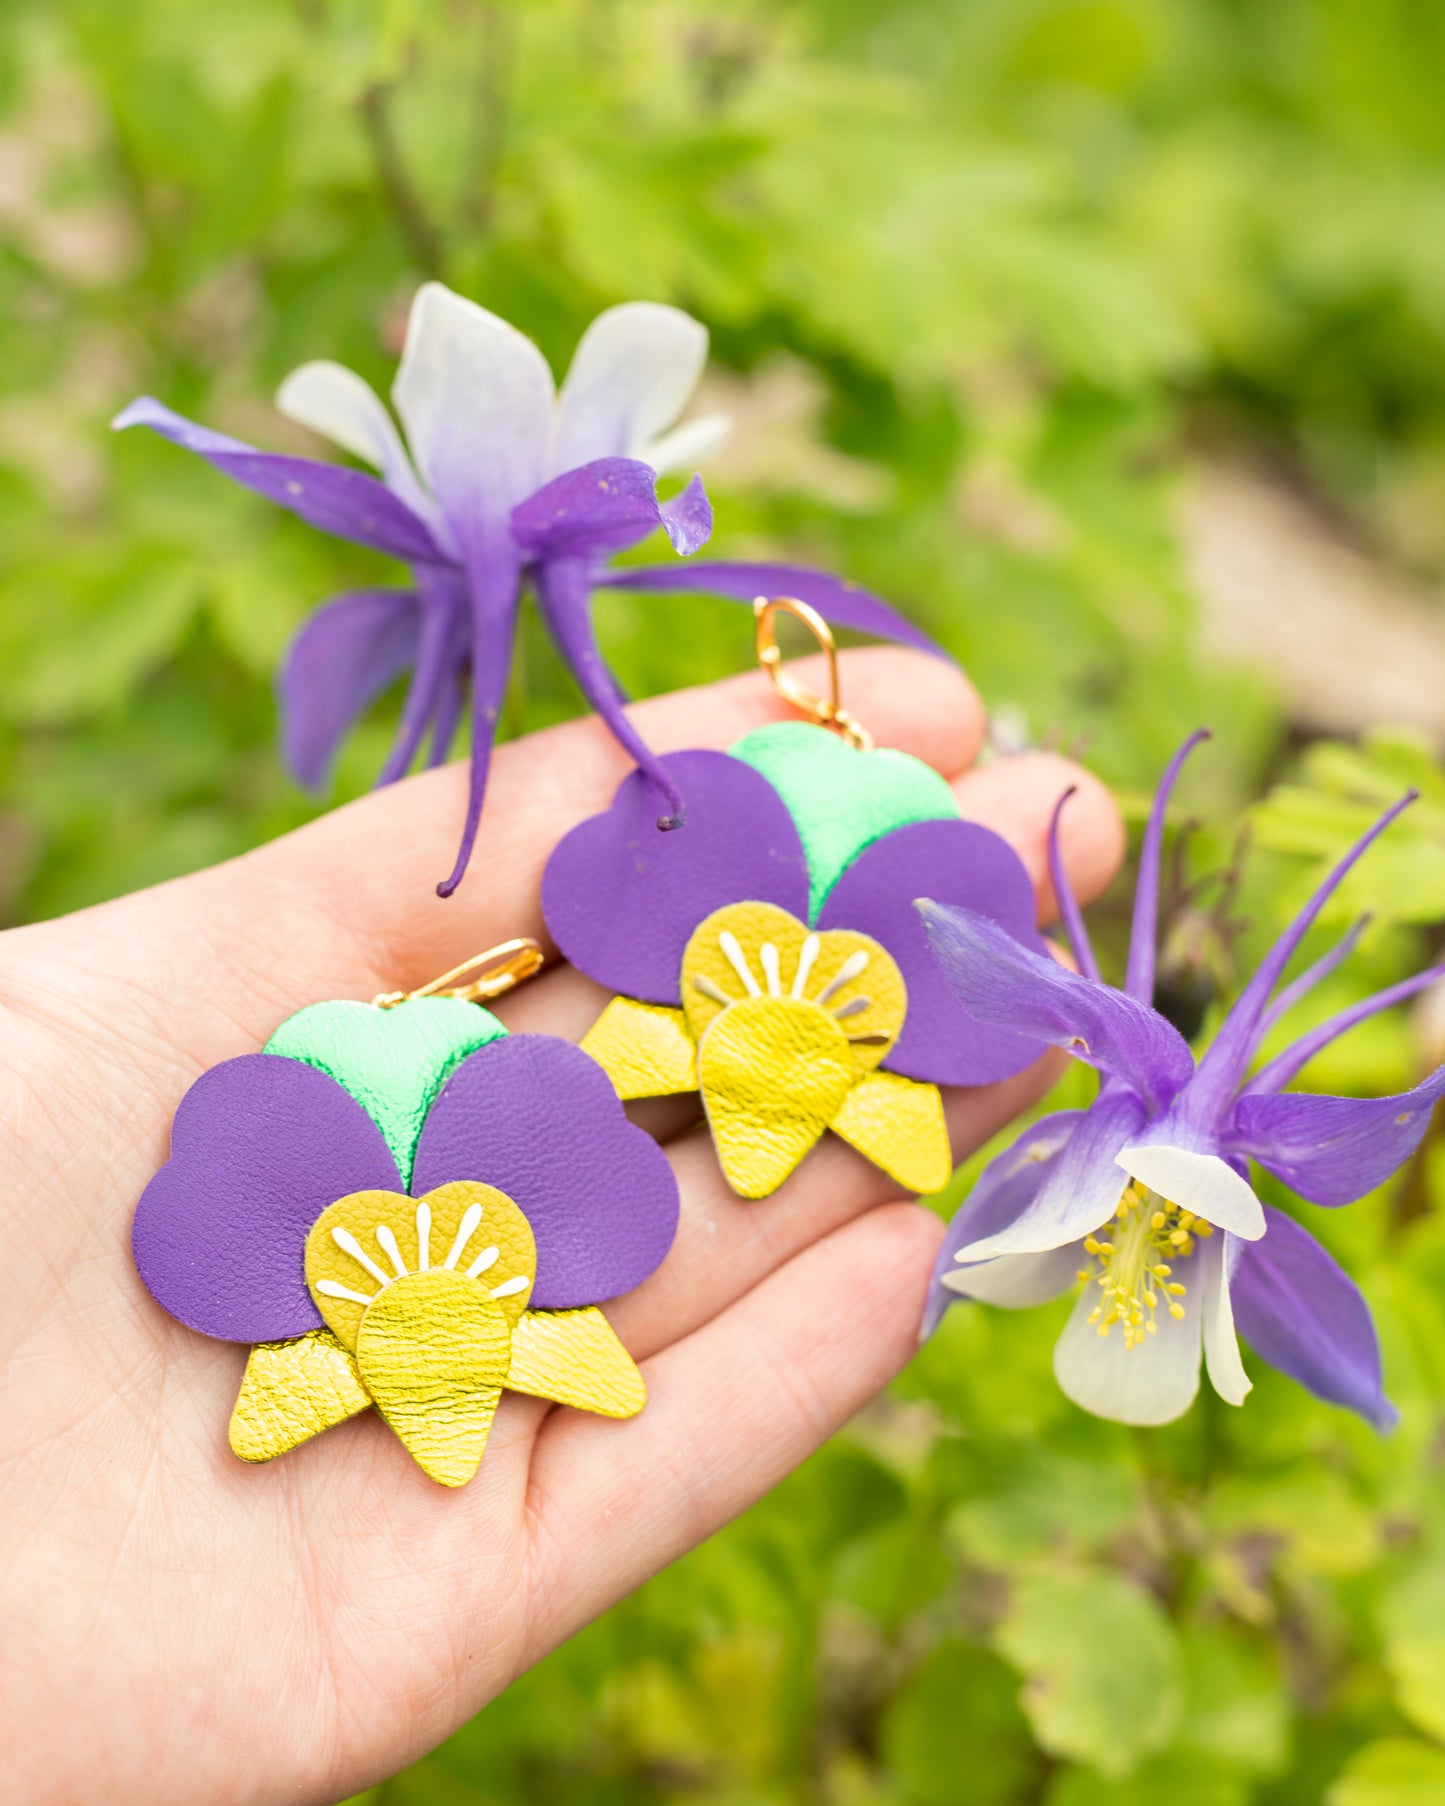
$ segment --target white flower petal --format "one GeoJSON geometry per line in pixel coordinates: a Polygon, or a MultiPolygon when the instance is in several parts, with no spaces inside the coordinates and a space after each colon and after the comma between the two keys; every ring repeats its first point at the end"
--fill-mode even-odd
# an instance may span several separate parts
{"type": "Polygon", "coordinates": [[[942,1283],[957,1294],[1004,1308],[1028,1308],[1046,1303],[1063,1294],[1073,1285],[1082,1262],[1086,1259],[1079,1243],[1037,1254],[1007,1255],[972,1266],[958,1268],[942,1275],[942,1283]]]}
{"type": "Polygon", "coordinates": [[[1163,1308],[1157,1313],[1157,1332],[1132,1349],[1125,1346],[1121,1326],[1116,1323],[1105,1337],[1087,1319],[1099,1301],[1098,1287],[1086,1286],[1055,1348],[1053,1366],[1060,1387],[1073,1402],[1094,1415],[1140,1427],[1171,1422],[1186,1411],[1198,1392],[1201,1349],[1201,1302],[1198,1285],[1190,1285],[1183,1302],[1186,1315],[1176,1320],[1163,1308]]]}
{"type": "Polygon", "coordinates": [[[1230,1298],[1227,1258],[1228,1236],[1198,1245],[1198,1259],[1190,1264],[1195,1268],[1194,1281],[1200,1288],[1204,1355],[1209,1378],[1217,1394],[1228,1404],[1241,1405],[1252,1387],[1241,1360],[1230,1298]]]}
{"type": "Polygon", "coordinates": [[[280,412],[378,469],[393,492],[435,529],[438,511],[418,480],[398,430],[387,408],[365,380],[347,367],[328,360],[317,360],[297,368],[283,381],[275,400],[280,412]]]}
{"type": "Polygon", "coordinates": [[[545,482],[554,395],[551,373],[537,346],[500,318],[435,282],[423,285],[411,308],[406,343],[392,394],[415,460],[463,547],[474,554],[485,549],[486,537],[505,527],[513,507],[545,482]]]}
{"type": "Polygon", "coordinates": [[[1117,1164],[1162,1197],[1247,1240],[1257,1240],[1266,1232],[1262,1206],[1249,1184],[1219,1156],[1165,1144],[1125,1146],[1117,1157],[1117,1164]]]}
{"type": "Polygon", "coordinates": [[[729,415],[709,414],[685,422],[641,448],[637,455],[659,474],[680,469],[693,469],[713,454],[727,438],[732,424],[729,415]]]}
{"type": "Polygon", "coordinates": [[[1100,1097],[1087,1111],[1061,1147],[1038,1191],[1008,1226],[960,1248],[956,1258],[966,1263],[1008,1254],[1037,1253],[1072,1245],[1103,1225],[1113,1215],[1123,1190],[1116,1159],[1120,1146],[1139,1128],[1144,1107],[1129,1093],[1114,1097],[1100,1097]]]}
{"type": "Polygon", "coordinates": [[[679,309],[656,303],[634,302],[609,309],[592,322],[580,342],[561,391],[552,468],[559,473],[605,456],[637,457],[675,422],[695,389],[707,357],[707,329],[679,309]]]}

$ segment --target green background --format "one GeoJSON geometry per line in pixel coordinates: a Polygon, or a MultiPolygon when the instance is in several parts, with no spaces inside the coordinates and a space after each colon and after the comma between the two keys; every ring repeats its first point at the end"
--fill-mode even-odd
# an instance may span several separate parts
{"type": "MultiPolygon", "coordinates": [[[[107,436],[108,416],[142,390],[241,438],[309,450],[268,399],[291,365],[333,355],[386,384],[416,282],[436,274],[532,332],[559,369],[595,311],[636,295],[675,300],[707,321],[735,440],[711,475],[721,556],[785,553],[842,568],[907,609],[956,652],[995,707],[999,742],[1069,745],[1118,786],[1132,816],[1172,746],[1201,720],[1218,736],[1187,782],[1185,806],[1208,817],[1170,894],[1164,1001],[1187,1030],[1202,1029],[1328,856],[1408,779],[1428,794],[1341,906],[1377,911],[1354,974],[1332,982],[1318,1013],[1428,957],[1445,913],[1445,786],[1428,745],[1404,732],[1308,744],[1263,677],[1200,657],[1177,505],[1201,463],[1243,456],[1322,509],[1381,562],[1437,586],[1445,561],[1445,11],[1433,0],[590,0],[227,0],[8,0],[0,36],[0,912],[10,922],[50,915],[234,853],[310,814],[275,758],[271,674],[289,635],[317,599],[390,572],[382,561],[314,534],[147,435],[107,436]],[[1248,828],[1242,878],[1224,876],[1248,828]]],[[[1141,1434],[1088,1420],[1057,1394],[1048,1363],[1061,1312],[956,1311],[891,1394],[756,1510],[560,1651],[433,1756],[367,1796],[390,1806],[711,1802],[718,1806],[1143,1806],[1418,1806],[1445,1798],[1445,1500],[1439,1483],[1445,1364],[1445,1157],[1433,1138],[1388,1192],[1335,1215],[1290,1203],[1360,1277],[1377,1309],[1401,1430],[1386,1440],[1251,1362],[1257,1390],[1238,1412],[1207,1396],[1180,1426],[1141,1434]]],[[[745,665],[747,616],[723,602],[607,597],[599,613],[609,656],[639,694],[745,665]]],[[[1429,1019],[1377,1021],[1310,1070],[1318,1088],[1398,1089],[1434,1057],[1429,1019]]],[[[509,731],[575,713],[577,694],[529,623],[509,731]]],[[[364,789],[385,747],[394,697],[347,748],[337,794],[364,789]]],[[[1123,892],[1099,909],[1100,935],[1117,971],[1123,892]]]]}

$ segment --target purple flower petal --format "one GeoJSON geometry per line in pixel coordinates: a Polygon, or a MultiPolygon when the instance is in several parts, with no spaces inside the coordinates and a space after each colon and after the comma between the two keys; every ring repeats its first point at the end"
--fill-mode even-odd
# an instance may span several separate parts
{"type": "Polygon", "coordinates": [[[346,593],[321,606],[299,629],[285,656],[278,684],[283,716],[283,750],[287,764],[300,783],[314,792],[323,789],[343,736],[390,683],[416,661],[422,610],[414,592],[391,589],[369,589],[346,593]]]}
{"type": "Polygon", "coordinates": [[[1161,856],[1169,802],[1177,779],[1187,758],[1199,744],[1210,737],[1208,730],[1201,729],[1192,734],[1174,754],[1156,791],[1141,846],[1139,874],[1137,882],[1124,990],[1127,994],[1149,1005],[1153,1001],[1161,856]]]}
{"type": "Polygon", "coordinates": [[[594,579],[599,586],[663,592],[699,591],[750,603],[759,596],[787,596],[807,603],[832,624],[924,650],[948,659],[948,653],[879,597],[842,578],[804,566],[780,563],[709,561],[676,568],[670,566],[606,570],[594,579]]]}
{"type": "Polygon", "coordinates": [[[1097,961],[1067,869],[1061,846],[1060,827],[1063,808],[1077,792],[1077,786],[1070,786],[1059,799],[1051,816],[1048,843],[1048,855],[1050,879],[1060,918],[1082,976],[1093,982],[1102,983],[1097,961]]]}
{"type": "Polygon", "coordinates": [[[1399,1416],[1384,1394],[1379,1346],[1369,1308],[1355,1284],[1313,1236],[1287,1215],[1267,1205],[1267,1234],[1244,1248],[1231,1284],[1236,1328],[1259,1356],[1322,1399],[1355,1410],[1381,1432],[1393,1427],[1399,1416]]]}
{"type": "Polygon", "coordinates": [[[379,480],[346,466],[286,455],[265,453],[184,419],[152,398],[142,397],[123,410],[112,423],[117,431],[136,425],[146,425],[168,440],[200,455],[229,478],[277,503],[323,531],[360,543],[409,563],[443,560],[444,556],[426,525],[379,480]]]}
{"type": "Polygon", "coordinates": [[[304,1281],[304,1243],[313,1221],[336,1199],[362,1189],[400,1190],[398,1170],[379,1129],[363,1107],[329,1076],[312,1066],[276,1055],[252,1054],[228,1061],[207,1071],[187,1092],[174,1117],[171,1157],[149,1183],[137,1207],[132,1236],[135,1263],[148,1290],[171,1315],[206,1335],[246,1343],[292,1338],[322,1325],[304,1281]]]}
{"type": "Polygon", "coordinates": [[[1365,1099],[1301,1093],[1243,1097],[1236,1108],[1231,1145],[1250,1155],[1306,1199],[1321,1205],[1337,1206],[1352,1202],[1384,1183],[1415,1150],[1426,1131],[1433,1105],[1445,1090],[1444,1065],[1421,1084],[1405,1094],[1365,1099]]]}
{"type": "Polygon", "coordinates": [[[1201,1122],[1219,1121],[1223,1116],[1257,1046],[1261,1024],[1271,996],[1298,947],[1328,901],[1358,860],[1419,793],[1412,790],[1378,818],[1329,874],[1263,960],[1224,1019],[1215,1038],[1199,1063],[1198,1077],[1188,1100],[1190,1109],[1201,1122]]]}
{"type": "Polygon", "coordinates": [[[445,688],[464,664],[470,639],[466,586],[460,570],[439,566],[419,566],[415,574],[420,605],[420,629],[413,665],[413,672],[392,749],[376,781],[378,787],[396,781],[409,771],[428,728],[435,720],[445,688]]]}
{"type": "Polygon", "coordinates": [[[999,1213],[991,1213],[976,1241],[958,1244],[971,1264],[1001,1255],[1040,1253],[1079,1241],[1111,1218],[1127,1182],[1116,1162],[1119,1151],[1137,1131],[1145,1119],[1144,1107],[1136,1096],[1121,1087],[1104,1089],[1064,1142],[1043,1182],[1010,1221],[997,1221],[999,1213]]]}
{"type": "MultiPolygon", "coordinates": [[[[1256,1073],[1244,1088],[1245,1094],[1282,1091],[1320,1051],[1356,1025],[1374,1015],[1412,997],[1445,977],[1445,965],[1437,964],[1367,998],[1332,1016],[1298,1039],[1256,1073]]],[[[1340,950],[1336,951],[1319,965],[1333,965],[1340,950]]],[[[1300,984],[1313,978],[1313,970],[1303,975],[1300,984]]]]}
{"type": "Polygon", "coordinates": [[[521,568],[516,548],[510,541],[499,538],[490,554],[469,558],[472,666],[470,771],[467,804],[458,851],[450,875],[436,886],[439,897],[451,897],[465,874],[478,834],[497,727],[510,678],[520,595],[521,568]]]}
{"type": "Polygon", "coordinates": [[[1005,931],[975,912],[922,899],[918,904],[932,946],[949,981],[970,1013],[978,1018],[1063,1047],[1097,1069],[1121,1080],[1154,1108],[1167,1103],[1192,1077],[1195,1065],[1187,1044],[1172,1026],[1146,1004],[1091,981],[1026,948],[1005,931]]]}
{"type": "Polygon", "coordinates": [[[706,542],[712,527],[712,511],[700,479],[695,477],[681,495],[660,506],[656,491],[656,474],[649,464],[623,457],[605,457],[568,471],[543,486],[511,512],[512,531],[527,557],[540,560],[606,557],[633,546],[662,526],[679,555],[689,555],[706,542]]]}
{"type": "Polygon", "coordinates": [[[791,817],[768,781],[741,761],[714,751],[692,750],[667,756],[661,763],[683,798],[684,822],[667,832],[658,828],[655,793],[645,776],[636,772],[623,781],[609,810],[574,827],[553,852],[543,873],[542,900],[547,927],[566,958],[590,977],[614,991],[647,1002],[678,1006],[682,956],[694,928],[715,909],[740,901],[771,902],[806,920],[809,880],[803,850],[791,817]]]}
{"type": "Polygon", "coordinates": [[[1035,928],[1035,899],[1032,883],[1016,854],[997,834],[977,824],[956,820],[917,822],[892,831],[863,851],[846,869],[830,891],[817,919],[818,929],[850,928],[871,936],[887,949],[902,971],[909,996],[902,1034],[883,1062],[891,1070],[935,1084],[968,1085],[990,1083],[1019,1071],[1042,1054],[1043,1045],[1012,1030],[972,1017],[942,973],[913,900],[920,896],[971,908],[1041,955],[1044,945],[1035,928]]]}
{"type": "Polygon", "coordinates": [[[553,638],[588,701],[645,776],[653,791],[648,807],[655,825],[671,828],[681,825],[686,805],[668,773],[667,763],[648,746],[625,712],[626,697],[604,661],[596,641],[591,618],[592,566],[586,558],[575,557],[548,561],[536,567],[535,580],[540,609],[553,638]]]}
{"type": "Polygon", "coordinates": [[[527,1217],[536,1240],[538,1267],[531,1303],[535,1309],[562,1309],[590,1305],[632,1290],[661,1263],[674,1238],[678,1214],[677,1186],[665,1154],[647,1134],[630,1123],[602,1069],[572,1044],[541,1034],[517,1034],[491,1044],[466,1058],[450,1076],[430,1112],[417,1148],[411,1188],[418,1196],[446,1182],[472,1180],[496,1186],[514,1200],[527,1217]]]}
{"type": "Polygon", "coordinates": [[[961,1270],[955,1258],[958,1250],[1008,1228],[1033,1201],[1043,1183],[1053,1173],[1062,1150],[1083,1118],[1083,1111],[1073,1110],[1050,1114],[1026,1130],[1012,1145],[988,1164],[950,1223],[936,1258],[919,1339],[931,1337],[949,1305],[958,1301],[960,1295],[943,1284],[944,1276],[961,1270]]]}
{"type": "Polygon", "coordinates": [[[1262,1037],[1300,1001],[1351,957],[1364,931],[1371,921],[1371,916],[1367,913],[1359,917],[1342,938],[1325,954],[1276,995],[1260,1017],[1259,1032],[1262,1037]]]}

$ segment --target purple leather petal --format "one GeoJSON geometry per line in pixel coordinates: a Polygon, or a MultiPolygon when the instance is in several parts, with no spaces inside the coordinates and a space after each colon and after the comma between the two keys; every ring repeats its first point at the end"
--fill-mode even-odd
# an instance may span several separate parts
{"type": "Polygon", "coordinates": [[[446,561],[427,526],[378,479],[346,466],[286,455],[265,453],[184,419],[154,399],[142,396],[121,412],[112,423],[115,430],[143,424],[174,443],[198,454],[231,479],[277,503],[323,531],[375,549],[406,562],[446,561]]]}
{"type": "Polygon", "coordinates": [[[1243,1097],[1236,1108],[1231,1146],[1250,1155],[1306,1199],[1322,1205],[1337,1206],[1353,1202],[1381,1184],[1415,1151],[1427,1128],[1433,1106],[1445,1090],[1444,1065],[1418,1086],[1404,1094],[1363,1099],[1303,1093],[1243,1097]]]}
{"type": "Polygon", "coordinates": [[[399,1173],[380,1131],[363,1107],[328,1075],[307,1064],[276,1055],[252,1054],[225,1062],[202,1075],[183,1097],[173,1124],[171,1157],[149,1183],[136,1210],[132,1235],[135,1263],[148,1290],[171,1315],[207,1336],[247,1343],[292,1338],[322,1325],[303,1280],[304,1243],[312,1223],[335,1199],[361,1189],[401,1190],[399,1173]]]}
{"type": "Polygon", "coordinates": [[[908,992],[908,1008],[902,1034],[883,1062],[888,1069],[936,1084],[971,1085],[989,1083],[1020,1071],[1043,1053],[1045,1044],[971,1015],[940,969],[913,901],[920,897],[973,909],[1042,957],[1046,948],[1036,929],[1033,884],[1017,856],[1004,840],[983,826],[958,820],[917,822],[895,830],[865,849],[845,870],[827,896],[817,920],[818,929],[849,928],[870,935],[889,951],[902,971],[908,992]]]}
{"type": "Polygon", "coordinates": [[[518,1034],[490,1044],[465,1059],[448,1078],[422,1130],[412,1176],[412,1192],[418,1196],[446,1182],[472,1180],[497,1186],[526,1214],[536,1240],[538,1267],[531,1303],[534,1308],[561,1309],[594,1304],[631,1290],[660,1265],[677,1231],[678,1194],[670,1163],[652,1138],[629,1122],[602,1068],[571,1043],[541,1034],[518,1034]]]}
{"type": "Polygon", "coordinates": [[[707,541],[713,517],[700,478],[694,477],[683,494],[664,505],[658,504],[655,470],[640,460],[608,456],[563,473],[514,508],[511,518],[513,537],[531,559],[605,557],[637,544],[660,526],[665,528],[676,551],[687,556],[707,541]]]}
{"type": "Polygon", "coordinates": [[[656,792],[642,773],[633,773],[620,785],[610,809],[576,826],[553,851],[543,875],[542,902],[548,929],[569,962],[609,989],[642,1001],[678,1006],[682,954],[695,927],[715,909],[740,901],[772,902],[806,920],[809,878],[801,842],[787,809],[766,779],[741,761],[716,751],[688,750],[660,761],[684,800],[683,824],[665,832],[657,827],[656,792]]]}
{"type": "Polygon", "coordinates": [[[595,579],[599,586],[665,592],[698,591],[751,603],[757,596],[787,596],[808,603],[832,624],[921,649],[947,659],[948,653],[879,597],[844,579],[808,567],[782,563],[708,561],[681,567],[665,566],[606,570],[595,579]]]}
{"type": "Polygon", "coordinates": [[[288,648],[278,681],[283,718],[283,751],[288,766],[302,786],[317,792],[325,785],[341,740],[367,708],[417,657],[422,612],[415,593],[393,589],[366,589],[343,594],[322,605],[300,628],[288,648]]]}
{"type": "Polygon", "coordinates": [[[1259,1356],[1324,1400],[1354,1409],[1380,1431],[1391,1429],[1399,1416],[1384,1394],[1379,1347],[1369,1307],[1352,1280],[1313,1236],[1281,1211],[1265,1205],[1267,1229],[1263,1239],[1244,1244],[1230,1286],[1236,1328],[1259,1356]]]}
{"type": "Polygon", "coordinates": [[[1085,1114],[1077,1109],[1049,1114],[1025,1130],[1013,1144],[990,1161],[952,1219],[936,1257],[919,1339],[930,1337],[950,1305],[961,1301],[961,1295],[942,1284],[943,1276],[958,1270],[957,1251],[1007,1228],[1032,1204],[1045,1180],[1051,1176],[1066,1145],[1085,1114]]]}
{"type": "Polygon", "coordinates": [[[1093,982],[1024,947],[995,924],[975,912],[922,899],[917,905],[945,975],[972,1016],[1059,1045],[1100,1071],[1120,1079],[1154,1108],[1167,1103],[1193,1077],[1194,1061],[1187,1044],[1172,1025],[1149,1006],[1106,985],[1093,982]]]}

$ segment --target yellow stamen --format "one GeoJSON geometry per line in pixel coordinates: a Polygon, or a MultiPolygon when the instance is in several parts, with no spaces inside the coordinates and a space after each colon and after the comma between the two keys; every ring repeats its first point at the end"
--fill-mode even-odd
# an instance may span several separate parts
{"type": "Polygon", "coordinates": [[[1086,1319],[1106,1339],[1115,1324],[1120,1325],[1126,1349],[1141,1347],[1147,1335],[1158,1334],[1157,1313],[1165,1307],[1176,1321],[1186,1317],[1186,1308],[1177,1301],[1186,1295],[1187,1287],[1171,1277],[1175,1268],[1159,1257],[1167,1253],[1174,1262],[1189,1260],[1195,1250],[1195,1236],[1212,1233],[1212,1225],[1132,1181],[1119,1197],[1113,1214],[1103,1227],[1083,1239],[1083,1249],[1094,1264],[1080,1268],[1079,1279],[1096,1284],[1101,1295],[1086,1319]]]}

